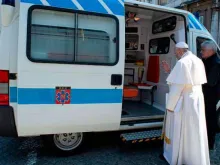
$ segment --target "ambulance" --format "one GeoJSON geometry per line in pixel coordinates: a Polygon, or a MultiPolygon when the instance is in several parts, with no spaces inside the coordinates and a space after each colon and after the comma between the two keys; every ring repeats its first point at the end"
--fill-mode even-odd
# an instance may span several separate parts
{"type": "Polygon", "coordinates": [[[177,61],[174,55],[175,43],[181,41],[188,43],[191,51],[200,57],[200,46],[203,41],[210,40],[216,43],[208,31],[192,14],[186,11],[155,5],[148,3],[131,0],[1,0],[0,41],[0,137],[18,137],[41,136],[44,141],[52,147],[61,152],[68,153],[76,152],[84,145],[87,134],[93,132],[121,131],[121,141],[134,143],[160,139],[165,109],[165,95],[169,90],[166,81],[168,75],[161,67],[162,61],[166,60],[172,68],[177,61]]]}

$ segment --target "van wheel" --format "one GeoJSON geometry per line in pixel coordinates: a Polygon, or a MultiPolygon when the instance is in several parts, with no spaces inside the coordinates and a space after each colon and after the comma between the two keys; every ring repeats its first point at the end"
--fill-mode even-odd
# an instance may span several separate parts
{"type": "Polygon", "coordinates": [[[62,133],[64,134],[60,134],[48,135],[42,136],[43,142],[45,146],[49,148],[54,149],[58,152],[62,154],[71,154],[76,153],[82,150],[83,147],[85,142],[85,134],[83,133],[62,133]]]}

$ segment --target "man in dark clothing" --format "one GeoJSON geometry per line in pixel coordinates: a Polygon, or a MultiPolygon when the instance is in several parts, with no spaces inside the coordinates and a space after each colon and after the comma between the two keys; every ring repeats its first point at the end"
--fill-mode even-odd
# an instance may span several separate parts
{"type": "Polygon", "coordinates": [[[207,129],[209,145],[209,149],[214,149],[216,132],[217,132],[217,115],[216,106],[220,98],[219,99],[220,77],[220,67],[219,58],[217,54],[217,48],[215,44],[210,41],[206,41],[202,43],[201,47],[201,51],[202,57],[205,67],[207,78],[207,83],[203,85],[203,90],[205,102],[206,120],[207,125],[207,129]]]}

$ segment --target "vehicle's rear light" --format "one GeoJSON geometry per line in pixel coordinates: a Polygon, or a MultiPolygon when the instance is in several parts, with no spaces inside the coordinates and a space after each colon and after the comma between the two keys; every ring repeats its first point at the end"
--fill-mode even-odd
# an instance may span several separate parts
{"type": "Polygon", "coordinates": [[[8,83],[9,81],[9,75],[8,71],[6,71],[0,70],[0,83],[8,83]]]}
{"type": "Polygon", "coordinates": [[[0,70],[0,105],[9,105],[9,72],[5,70],[0,70]]]}
{"type": "Polygon", "coordinates": [[[9,98],[8,94],[0,94],[0,105],[8,105],[9,103],[9,98]]]}

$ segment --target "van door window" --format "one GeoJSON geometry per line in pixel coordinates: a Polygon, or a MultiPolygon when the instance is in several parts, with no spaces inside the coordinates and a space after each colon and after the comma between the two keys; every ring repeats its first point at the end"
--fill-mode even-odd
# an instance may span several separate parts
{"type": "Polygon", "coordinates": [[[77,62],[96,63],[115,63],[117,59],[116,48],[116,23],[114,19],[97,16],[86,15],[82,14],[77,14],[77,21],[78,19],[77,26],[78,26],[77,31],[76,44],[77,42],[76,51],[76,57],[75,61],[77,62]]]}
{"type": "Polygon", "coordinates": [[[35,60],[56,62],[72,62],[74,59],[74,29],[68,28],[57,27],[49,26],[36,25],[32,25],[31,31],[31,50],[30,54],[31,58],[35,60]]]}
{"type": "Polygon", "coordinates": [[[94,65],[115,65],[118,61],[119,55],[118,46],[118,23],[115,17],[109,16],[103,16],[86,14],[70,13],[62,11],[52,10],[40,9],[31,9],[33,10],[29,16],[28,34],[27,49],[27,55],[30,60],[34,62],[61,63],[72,63],[94,65]]]}

